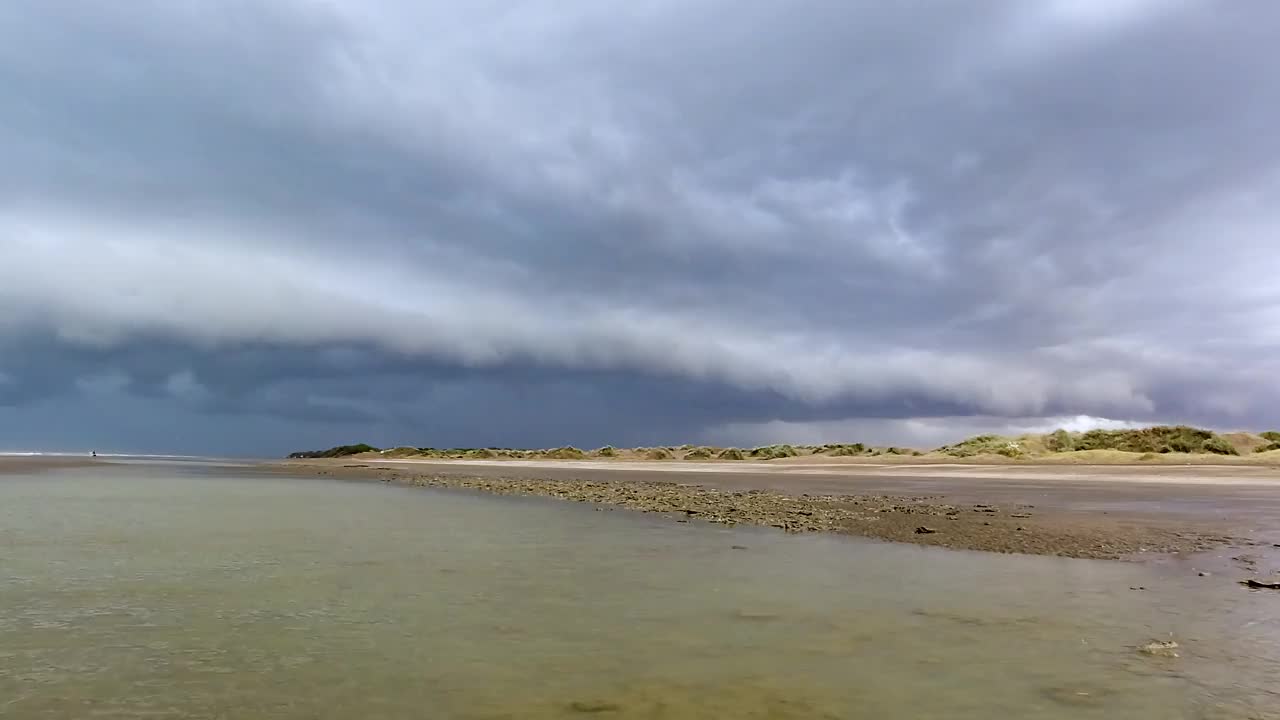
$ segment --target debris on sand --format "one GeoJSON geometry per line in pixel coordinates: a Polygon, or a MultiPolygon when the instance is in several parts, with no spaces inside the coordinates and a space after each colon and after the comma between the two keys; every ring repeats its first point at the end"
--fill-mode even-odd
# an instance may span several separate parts
{"type": "Polygon", "coordinates": [[[1179,644],[1175,641],[1152,641],[1140,647],[1139,651],[1144,654],[1158,657],[1171,658],[1176,658],[1181,657],[1177,651],[1179,644]]]}
{"type": "Polygon", "coordinates": [[[1252,578],[1241,581],[1240,584],[1250,588],[1259,589],[1271,589],[1280,590],[1280,577],[1275,577],[1268,579],[1256,578],[1252,578]]]}

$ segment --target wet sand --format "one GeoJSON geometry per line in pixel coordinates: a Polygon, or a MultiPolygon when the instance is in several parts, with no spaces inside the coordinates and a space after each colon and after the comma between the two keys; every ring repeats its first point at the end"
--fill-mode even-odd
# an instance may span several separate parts
{"type": "Polygon", "coordinates": [[[100,462],[92,458],[81,458],[61,456],[0,456],[0,475],[7,474],[29,473],[66,468],[86,467],[96,465],[100,462]]]}
{"type": "Polygon", "coordinates": [[[275,467],[298,473],[366,477],[412,485],[465,488],[493,493],[539,495],[670,515],[676,520],[771,526],[793,532],[835,532],[909,543],[998,552],[1113,559],[1148,557],[1195,563],[1188,569],[1261,573],[1278,569],[1274,543],[1280,543],[1280,474],[1273,469],[1232,467],[946,466],[799,465],[748,463],[593,462],[348,460],[282,462],[275,467]]]}

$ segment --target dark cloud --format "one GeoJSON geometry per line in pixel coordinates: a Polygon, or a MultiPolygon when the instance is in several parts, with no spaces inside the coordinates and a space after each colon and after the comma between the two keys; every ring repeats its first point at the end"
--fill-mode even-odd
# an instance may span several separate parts
{"type": "Polygon", "coordinates": [[[0,81],[6,89],[0,153],[0,433],[74,446],[106,415],[120,416],[119,446],[200,449],[165,433],[179,417],[220,452],[277,450],[349,439],[422,444],[582,444],[841,431],[923,436],[910,428],[1028,426],[1052,416],[1260,425],[1275,424],[1280,262],[1274,252],[1280,170],[1280,87],[1269,78],[1278,10],[1149,0],[959,4],[653,2],[622,9],[592,2],[458,3],[160,2],[91,5],[57,1],[0,7],[0,81]]]}

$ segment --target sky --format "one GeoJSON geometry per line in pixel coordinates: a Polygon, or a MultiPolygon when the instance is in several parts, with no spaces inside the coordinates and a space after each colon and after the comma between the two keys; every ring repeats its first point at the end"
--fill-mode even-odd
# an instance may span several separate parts
{"type": "Polygon", "coordinates": [[[1151,0],[942,0],[935,2],[708,0],[449,2],[433,0],[133,0],[125,4],[48,0],[0,7],[0,448],[267,455],[361,441],[383,446],[562,446],[855,441],[929,447],[976,433],[1181,422],[1224,429],[1280,427],[1280,87],[1279,4],[1151,0]]]}

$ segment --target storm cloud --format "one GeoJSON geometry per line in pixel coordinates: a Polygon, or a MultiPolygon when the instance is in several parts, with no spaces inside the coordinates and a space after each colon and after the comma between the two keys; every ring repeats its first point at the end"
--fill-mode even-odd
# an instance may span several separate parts
{"type": "Polygon", "coordinates": [[[1146,0],[923,3],[538,0],[520,3],[226,1],[49,2],[0,5],[0,446],[266,454],[351,441],[424,445],[618,444],[864,435],[886,442],[939,441],[980,428],[1036,428],[1046,423],[1184,421],[1225,428],[1280,425],[1280,84],[1273,78],[1280,7],[1146,0]]]}

